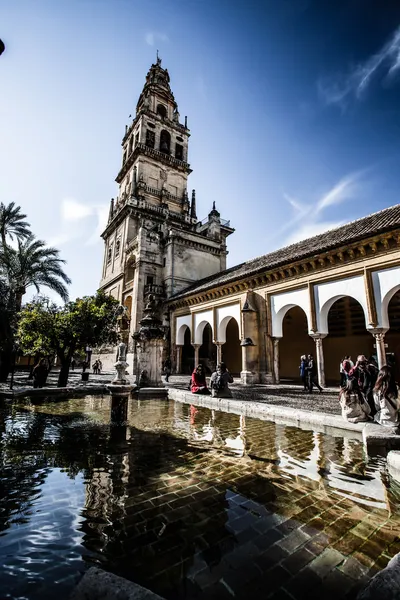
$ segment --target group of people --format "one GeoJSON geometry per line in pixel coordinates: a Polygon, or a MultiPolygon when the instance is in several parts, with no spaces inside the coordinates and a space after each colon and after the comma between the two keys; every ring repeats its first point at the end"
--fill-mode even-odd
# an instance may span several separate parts
{"type": "Polygon", "coordinates": [[[210,380],[210,390],[207,386],[206,374],[203,365],[199,365],[193,370],[190,387],[192,394],[211,395],[212,397],[223,398],[232,398],[232,393],[229,387],[229,383],[233,383],[233,378],[226,367],[225,363],[222,362],[218,364],[216,371],[212,373],[210,380]]]}
{"type": "Polygon", "coordinates": [[[98,359],[93,363],[92,368],[94,374],[101,374],[102,366],[102,361],[99,359],[98,359]]]}
{"type": "MultiPolygon", "coordinates": [[[[378,371],[377,367],[363,355],[359,355],[356,364],[348,369],[348,365],[344,365],[346,376],[342,381],[339,397],[343,419],[354,423],[372,420],[384,426],[398,426],[400,422],[399,415],[398,390],[392,367],[385,365],[378,371]]],[[[346,356],[345,361],[351,362],[351,358],[346,356]]]]}
{"type": "Polygon", "coordinates": [[[314,386],[318,388],[320,393],[324,390],[319,384],[317,380],[317,370],[314,359],[312,353],[307,355],[302,355],[300,361],[300,375],[303,385],[303,391],[306,392],[312,393],[314,386]]]}

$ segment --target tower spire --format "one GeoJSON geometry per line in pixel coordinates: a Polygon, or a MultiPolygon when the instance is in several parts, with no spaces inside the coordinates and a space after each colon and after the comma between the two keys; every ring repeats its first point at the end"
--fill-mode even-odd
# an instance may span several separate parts
{"type": "Polygon", "coordinates": [[[196,202],[195,191],[193,188],[192,192],[191,207],[191,218],[197,219],[196,210],[196,202]]]}

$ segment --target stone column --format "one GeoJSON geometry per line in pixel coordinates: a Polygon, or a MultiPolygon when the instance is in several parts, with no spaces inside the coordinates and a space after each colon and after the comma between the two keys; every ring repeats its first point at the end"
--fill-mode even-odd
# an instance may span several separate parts
{"type": "Polygon", "coordinates": [[[217,350],[217,365],[222,362],[222,343],[218,342],[215,342],[215,343],[217,350]]]}
{"type": "Polygon", "coordinates": [[[324,388],[326,384],[325,381],[324,358],[322,339],[326,336],[319,333],[319,335],[314,335],[312,336],[314,340],[316,347],[316,358],[317,362],[318,380],[319,385],[324,388]]]}
{"type": "Polygon", "coordinates": [[[176,345],[176,374],[180,374],[182,369],[182,346],[180,345],[176,345]]]}
{"type": "Polygon", "coordinates": [[[196,368],[199,364],[199,350],[201,345],[199,344],[192,344],[194,348],[195,354],[194,360],[195,362],[194,368],[196,368]]]}
{"type": "Polygon", "coordinates": [[[279,362],[279,342],[280,338],[273,338],[273,363],[274,379],[274,383],[278,384],[280,383],[279,362]]]}
{"type": "Polygon", "coordinates": [[[370,330],[376,342],[376,346],[378,362],[379,369],[381,369],[386,363],[385,335],[387,329],[373,329],[375,330],[370,330]]]}

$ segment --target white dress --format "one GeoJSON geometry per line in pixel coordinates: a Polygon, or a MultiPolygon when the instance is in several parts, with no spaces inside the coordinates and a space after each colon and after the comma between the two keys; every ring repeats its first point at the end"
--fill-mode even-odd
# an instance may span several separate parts
{"type": "Polygon", "coordinates": [[[374,401],[377,412],[374,416],[374,420],[381,425],[391,427],[399,425],[400,422],[399,417],[399,410],[398,401],[396,398],[384,396],[381,392],[373,392],[374,401]]]}
{"type": "Polygon", "coordinates": [[[357,393],[353,392],[347,395],[344,390],[340,395],[339,401],[342,409],[342,415],[343,419],[347,421],[352,423],[365,422],[369,420],[370,408],[369,404],[363,399],[361,402],[357,393]]]}

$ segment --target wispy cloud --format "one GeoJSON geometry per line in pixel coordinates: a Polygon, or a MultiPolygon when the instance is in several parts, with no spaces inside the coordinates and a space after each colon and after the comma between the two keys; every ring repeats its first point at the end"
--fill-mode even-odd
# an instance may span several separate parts
{"type": "Polygon", "coordinates": [[[169,40],[168,36],[164,33],[156,32],[147,32],[145,35],[145,40],[146,44],[150,46],[154,46],[156,42],[157,41],[166,42],[170,41],[169,40]]]}
{"type": "Polygon", "coordinates": [[[61,225],[60,230],[51,237],[48,241],[49,244],[57,247],[68,243],[75,239],[81,238],[85,238],[84,245],[92,245],[99,241],[100,235],[106,226],[109,207],[106,205],[86,205],[72,198],[65,198],[61,204],[61,225]]]}
{"type": "Polygon", "coordinates": [[[376,54],[372,55],[365,61],[356,65],[347,72],[347,74],[342,74],[335,77],[330,77],[320,81],[318,85],[319,92],[326,104],[336,104],[344,107],[350,98],[360,99],[365,91],[372,82],[375,76],[379,75],[385,79],[394,77],[399,73],[400,67],[400,25],[394,32],[391,37],[376,54]]]}
{"type": "Polygon", "coordinates": [[[284,243],[290,244],[324,232],[339,226],[345,222],[345,219],[341,220],[337,219],[330,221],[322,218],[324,211],[330,207],[334,206],[355,198],[361,193],[365,182],[362,178],[365,171],[359,171],[348,175],[337,182],[333,187],[323,194],[315,201],[305,204],[298,199],[285,193],[283,195],[285,199],[291,206],[293,210],[293,215],[280,230],[279,234],[289,231],[290,232],[284,243]]]}

